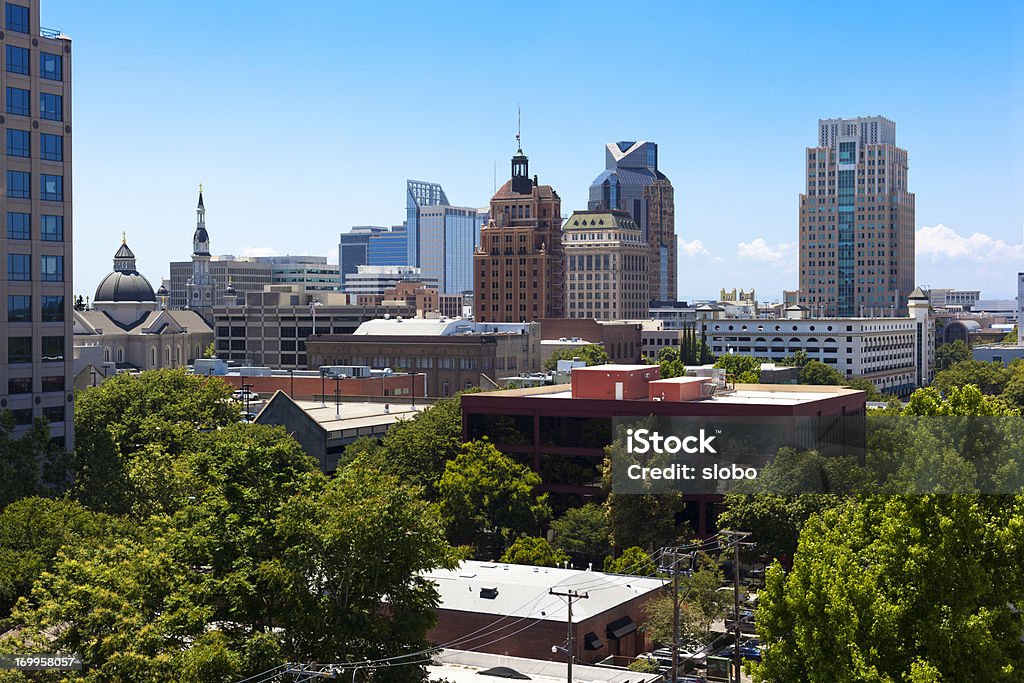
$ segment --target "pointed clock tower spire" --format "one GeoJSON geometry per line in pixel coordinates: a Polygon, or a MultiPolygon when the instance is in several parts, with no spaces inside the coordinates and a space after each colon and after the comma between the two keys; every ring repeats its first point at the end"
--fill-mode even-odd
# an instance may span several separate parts
{"type": "Polygon", "coordinates": [[[192,263],[193,267],[192,277],[186,286],[187,307],[197,313],[209,324],[213,325],[212,311],[214,291],[214,283],[210,270],[210,241],[205,222],[205,210],[201,183],[199,189],[199,196],[196,212],[197,221],[193,239],[192,263]]]}

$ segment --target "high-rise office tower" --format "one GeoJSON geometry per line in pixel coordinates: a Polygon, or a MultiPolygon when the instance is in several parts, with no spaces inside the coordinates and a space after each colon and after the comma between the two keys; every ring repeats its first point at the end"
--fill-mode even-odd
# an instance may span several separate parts
{"type": "Polygon", "coordinates": [[[73,448],[72,301],[72,165],[71,40],[57,31],[40,27],[40,1],[4,2],[4,125],[7,152],[2,157],[5,183],[0,202],[6,227],[0,239],[5,271],[0,279],[0,298],[5,304],[0,312],[0,411],[11,410],[16,423],[15,437],[41,416],[50,422],[51,438],[69,448],[73,448]]]}
{"type": "Polygon", "coordinates": [[[625,141],[606,144],[606,168],[590,186],[589,210],[624,210],[630,213],[641,231],[644,241],[648,244],[649,294],[652,301],[675,301],[677,297],[677,255],[674,216],[674,189],[668,178],[658,170],[658,149],[656,143],[644,141],[625,141]]]}
{"type": "Polygon", "coordinates": [[[435,183],[409,180],[407,184],[407,219],[406,224],[408,265],[420,268],[423,276],[437,280],[441,293],[456,294],[472,291],[473,275],[473,256],[478,242],[480,231],[486,219],[486,213],[475,208],[451,206],[441,186],[435,183]]]}
{"type": "Polygon", "coordinates": [[[563,240],[567,270],[565,315],[569,318],[589,318],[601,320],[646,319],[649,314],[648,244],[643,240],[639,227],[627,211],[598,211],[575,211],[564,225],[563,240]]]}
{"type": "Polygon", "coordinates": [[[810,308],[811,315],[839,316],[907,314],[907,297],[914,288],[915,270],[914,195],[907,190],[908,152],[896,146],[895,123],[883,117],[861,117],[852,119],[819,119],[819,144],[806,150],[807,191],[800,196],[800,303],[810,308]]]}
{"type": "Polygon", "coordinates": [[[559,196],[551,186],[538,184],[537,175],[530,179],[527,159],[520,146],[511,162],[512,176],[493,196],[490,203],[490,221],[481,231],[480,242],[474,258],[474,315],[477,322],[515,322],[564,317],[564,281],[565,273],[559,196]]]}

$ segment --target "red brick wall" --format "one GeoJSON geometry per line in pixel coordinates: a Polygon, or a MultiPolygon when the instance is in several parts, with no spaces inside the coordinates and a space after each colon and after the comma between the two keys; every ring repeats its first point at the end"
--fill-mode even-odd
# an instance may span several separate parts
{"type": "MultiPolygon", "coordinates": [[[[336,386],[341,392],[341,396],[352,397],[357,396],[380,397],[385,393],[390,397],[405,399],[411,398],[415,383],[415,397],[424,397],[424,387],[425,375],[418,373],[414,380],[412,375],[399,375],[381,378],[343,378],[337,382],[328,376],[321,385],[321,377],[294,377],[294,398],[305,399],[321,395],[322,387],[328,398],[333,397],[336,386]]],[[[245,377],[231,375],[220,377],[237,389],[244,383],[254,385],[251,390],[268,399],[274,392],[279,390],[291,395],[292,380],[287,376],[276,375],[268,377],[245,377]]]]}
{"type": "Polygon", "coordinates": [[[616,398],[616,384],[621,382],[623,386],[623,400],[648,399],[648,381],[660,379],[660,369],[657,365],[640,370],[603,370],[595,368],[581,368],[573,370],[571,377],[572,391],[573,398],[607,399],[612,400],[616,398]]]}

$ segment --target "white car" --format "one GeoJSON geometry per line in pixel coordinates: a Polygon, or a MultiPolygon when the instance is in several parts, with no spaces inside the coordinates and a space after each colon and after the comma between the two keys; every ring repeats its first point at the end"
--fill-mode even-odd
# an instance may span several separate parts
{"type": "Polygon", "coordinates": [[[240,401],[246,401],[253,402],[259,400],[259,395],[251,391],[247,390],[240,390],[233,391],[233,398],[240,401]]]}

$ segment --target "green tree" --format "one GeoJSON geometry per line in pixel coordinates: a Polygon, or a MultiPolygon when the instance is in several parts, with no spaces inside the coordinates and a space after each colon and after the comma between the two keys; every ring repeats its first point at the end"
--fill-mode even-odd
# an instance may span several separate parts
{"type": "Polygon", "coordinates": [[[179,455],[193,448],[210,432],[238,422],[240,415],[238,402],[231,399],[232,387],[219,378],[195,376],[180,369],[147,371],[135,376],[124,374],[114,376],[103,383],[80,393],[75,406],[76,446],[73,459],[74,497],[90,508],[111,513],[128,513],[141,499],[131,475],[150,468],[151,457],[158,456],[162,467],[172,467],[179,455]]]}
{"type": "Polygon", "coordinates": [[[1022,620],[1015,607],[1024,599],[1024,584],[1004,580],[1024,562],[1024,495],[1011,498],[954,495],[882,497],[851,501],[809,519],[802,532],[792,572],[786,575],[778,565],[772,567],[759,600],[756,624],[767,649],[763,663],[755,666],[755,681],[871,681],[893,683],[907,680],[984,681],[1020,681],[1024,651],[1022,620]]]}
{"type": "Polygon", "coordinates": [[[35,582],[44,572],[53,570],[59,552],[66,544],[78,542],[103,542],[123,525],[118,520],[88,510],[75,501],[28,497],[12,503],[0,512],[0,619],[7,617],[18,598],[28,596],[35,582]]]}
{"type": "Polygon", "coordinates": [[[12,502],[28,496],[52,496],[61,493],[68,486],[69,456],[63,448],[50,442],[49,429],[45,420],[36,418],[29,430],[17,437],[11,435],[16,426],[14,418],[9,410],[0,409],[0,509],[12,502]]]}
{"type": "Polygon", "coordinates": [[[718,357],[713,367],[725,369],[730,378],[735,382],[748,384],[760,382],[760,372],[761,364],[765,359],[733,354],[727,354],[718,357]]]}
{"type": "Polygon", "coordinates": [[[604,561],[603,570],[609,573],[625,574],[639,576],[653,576],[657,574],[657,568],[652,558],[643,548],[634,546],[625,549],[619,557],[607,556],[604,561]]]}
{"type": "Polygon", "coordinates": [[[866,392],[866,401],[882,401],[886,400],[886,396],[876,387],[874,383],[867,379],[863,378],[850,378],[842,380],[842,384],[850,388],[866,392]]]}
{"type": "MultiPolygon", "coordinates": [[[[727,608],[731,613],[734,597],[732,592],[719,590],[725,582],[719,558],[704,552],[697,552],[692,557],[693,566],[689,573],[679,578],[679,613],[680,635],[707,643],[713,622],[726,616],[727,608]]],[[[665,592],[649,602],[645,610],[646,619],[644,628],[656,643],[670,646],[673,640],[673,619],[674,603],[672,593],[665,592]]],[[[680,567],[687,566],[680,561],[680,567]]]]}
{"type": "Polygon", "coordinates": [[[460,394],[454,397],[443,399],[416,414],[412,419],[399,421],[391,426],[376,448],[366,441],[362,442],[362,446],[353,445],[354,450],[363,449],[353,454],[354,459],[365,458],[375,466],[407,483],[423,486],[429,498],[435,498],[438,482],[445,470],[446,463],[458,456],[462,447],[462,419],[460,394]]]}
{"type": "MultiPolygon", "coordinates": [[[[605,508],[613,551],[620,551],[635,545],[649,552],[693,534],[685,523],[677,525],[677,518],[685,508],[685,502],[681,493],[646,493],[642,492],[618,493],[613,485],[613,462],[617,462],[616,469],[623,471],[631,462],[650,467],[664,466],[664,455],[655,455],[641,462],[641,456],[628,452],[625,428],[620,427],[612,444],[605,448],[606,456],[602,465],[602,487],[606,493],[605,508]]],[[[647,418],[642,425],[653,431],[658,426],[655,418],[647,418]]],[[[651,481],[646,481],[643,485],[649,487],[651,481]]]]}
{"type": "Polygon", "coordinates": [[[538,566],[551,567],[562,566],[569,561],[569,556],[565,552],[550,545],[547,540],[541,537],[522,537],[515,540],[498,561],[506,563],[538,566]]]}
{"type": "Polygon", "coordinates": [[[216,350],[215,343],[211,342],[204,350],[203,357],[209,359],[216,358],[216,350]]]}
{"type": "Polygon", "coordinates": [[[800,384],[807,385],[843,385],[847,384],[847,380],[843,374],[831,366],[816,360],[810,360],[801,367],[798,380],[800,384]]]}
{"type": "Polygon", "coordinates": [[[1001,343],[1004,344],[1016,344],[1018,341],[1018,328],[1016,324],[1004,337],[1001,343]]]}
{"type": "Polygon", "coordinates": [[[930,386],[942,393],[954,388],[972,384],[978,387],[984,393],[990,395],[997,395],[1002,394],[1014,372],[1002,363],[971,360],[963,360],[937,373],[930,386]]]}
{"type": "Polygon", "coordinates": [[[554,547],[566,552],[577,566],[584,566],[588,563],[598,564],[611,552],[610,533],[606,510],[596,503],[589,502],[580,507],[567,509],[563,515],[551,522],[551,528],[554,532],[554,547]]]}
{"type": "Polygon", "coordinates": [[[572,360],[577,357],[588,366],[605,364],[609,362],[609,357],[603,346],[599,344],[589,344],[584,346],[564,348],[558,350],[551,354],[544,362],[544,369],[550,371],[557,369],[557,364],[559,360],[572,360]]]}
{"type": "Polygon", "coordinates": [[[938,371],[945,370],[960,362],[966,361],[971,359],[971,351],[967,344],[961,340],[956,341],[940,345],[936,350],[935,355],[935,366],[938,371]]]}
{"type": "Polygon", "coordinates": [[[789,356],[780,361],[779,365],[802,368],[811,360],[807,353],[803,349],[798,349],[789,356]]]}
{"type": "MultiPolygon", "coordinates": [[[[444,526],[434,506],[422,500],[420,488],[407,486],[395,477],[357,463],[338,472],[330,482],[311,493],[295,494],[283,507],[275,527],[284,552],[267,572],[279,578],[286,608],[279,623],[285,630],[285,650],[290,658],[305,661],[345,661],[380,658],[427,648],[426,634],[435,622],[438,597],[434,584],[419,575],[436,567],[455,568],[455,556],[444,537],[444,526]]],[[[424,672],[421,668],[408,666],[374,673],[374,678],[389,681],[422,681],[424,672]]]]}
{"type": "Polygon", "coordinates": [[[536,533],[551,514],[546,494],[537,495],[535,491],[542,481],[536,473],[501,453],[489,442],[485,440],[466,443],[456,457],[447,463],[438,485],[440,510],[448,530],[449,538],[453,545],[474,545],[477,557],[492,558],[499,556],[511,543],[513,539],[525,533],[536,533]]]}

